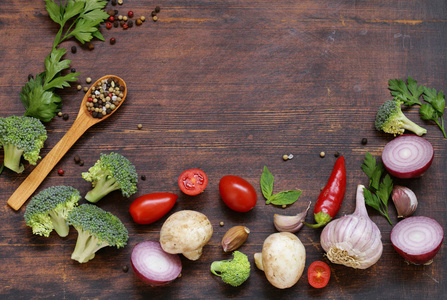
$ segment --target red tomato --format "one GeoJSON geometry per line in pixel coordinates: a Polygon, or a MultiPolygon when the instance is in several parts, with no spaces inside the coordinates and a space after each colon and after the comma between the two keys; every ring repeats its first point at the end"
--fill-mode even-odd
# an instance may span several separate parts
{"type": "Polygon", "coordinates": [[[330,277],[331,272],[329,267],[325,262],[321,261],[315,261],[309,266],[308,271],[308,280],[310,285],[315,288],[322,288],[326,286],[328,284],[330,277]]]}
{"type": "Polygon", "coordinates": [[[129,211],[133,219],[137,224],[141,224],[143,225],[152,223],[160,219],[172,209],[178,197],[177,195],[170,193],[152,193],[141,196],[134,200],[130,206],[129,211]]]}
{"type": "Polygon", "coordinates": [[[231,175],[226,176],[222,177],[219,183],[219,191],[222,199],[227,206],[231,209],[238,212],[246,212],[252,209],[256,204],[257,200],[257,196],[256,192],[254,188],[249,182],[242,178],[237,176],[231,175]]]}
{"type": "Polygon", "coordinates": [[[190,169],[183,171],[180,175],[178,179],[178,184],[182,192],[188,195],[194,196],[199,194],[204,191],[208,183],[208,178],[204,171],[197,169],[190,169]]]}

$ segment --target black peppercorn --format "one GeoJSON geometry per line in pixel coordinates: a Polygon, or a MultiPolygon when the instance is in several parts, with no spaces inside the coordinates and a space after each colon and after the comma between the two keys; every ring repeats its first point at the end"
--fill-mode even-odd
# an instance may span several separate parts
{"type": "Polygon", "coordinates": [[[160,12],[160,7],[158,6],[155,7],[155,12],[158,13],[160,12]]]}
{"type": "Polygon", "coordinates": [[[156,16],[158,14],[154,11],[152,11],[151,14],[152,17],[156,16]]]}
{"type": "Polygon", "coordinates": [[[74,158],[74,162],[77,164],[81,163],[79,162],[81,161],[79,156],[77,155],[75,155],[74,158]]]}
{"type": "Polygon", "coordinates": [[[75,68],[71,68],[71,73],[75,73],[76,71],[76,69],[75,68]]]}
{"type": "Polygon", "coordinates": [[[71,51],[73,54],[77,52],[77,47],[76,46],[72,46],[71,49],[71,51]]]}
{"type": "Polygon", "coordinates": [[[62,116],[63,120],[68,120],[69,119],[69,115],[66,113],[65,112],[62,116]]]}
{"type": "Polygon", "coordinates": [[[107,10],[107,12],[110,16],[114,16],[115,14],[115,10],[111,9],[107,10]]]}
{"type": "Polygon", "coordinates": [[[127,24],[129,28],[133,27],[133,21],[132,20],[128,20],[127,23],[127,24]]]}
{"type": "Polygon", "coordinates": [[[113,24],[113,25],[116,29],[119,25],[119,21],[117,20],[115,20],[113,24]]]}
{"type": "Polygon", "coordinates": [[[337,150],[334,154],[335,157],[339,157],[340,155],[340,154],[337,150]]]}
{"type": "Polygon", "coordinates": [[[362,145],[366,145],[367,143],[367,138],[362,138],[361,143],[362,145]]]}
{"type": "Polygon", "coordinates": [[[146,175],[141,175],[141,180],[144,180],[142,181],[146,180],[146,175]]]}
{"type": "Polygon", "coordinates": [[[114,7],[117,3],[117,0],[111,0],[111,3],[114,7]]]}
{"type": "Polygon", "coordinates": [[[111,113],[111,109],[109,108],[107,108],[106,111],[107,114],[110,114],[111,113]]]}
{"type": "Polygon", "coordinates": [[[79,165],[82,166],[84,165],[84,161],[82,160],[80,160],[79,165]]]}
{"type": "Polygon", "coordinates": [[[93,50],[94,48],[94,44],[93,43],[89,43],[88,46],[89,50],[93,50]]]}
{"type": "Polygon", "coordinates": [[[96,118],[98,114],[95,110],[92,114],[93,117],[96,118]]]}
{"type": "Polygon", "coordinates": [[[123,272],[127,273],[129,269],[127,265],[124,265],[122,268],[123,272]]]}
{"type": "Polygon", "coordinates": [[[118,15],[119,11],[115,9],[114,12],[116,16],[118,15]]]}

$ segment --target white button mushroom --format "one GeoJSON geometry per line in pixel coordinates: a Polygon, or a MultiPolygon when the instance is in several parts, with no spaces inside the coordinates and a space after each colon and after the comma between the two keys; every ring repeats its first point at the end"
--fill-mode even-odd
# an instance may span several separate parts
{"type": "Polygon", "coordinates": [[[256,266],[265,273],[267,280],[274,286],[280,289],[289,288],[296,284],[302,275],[304,270],[306,254],[305,249],[302,243],[294,234],[287,232],[273,233],[264,241],[262,253],[256,253],[254,256],[256,266]]]}
{"type": "Polygon", "coordinates": [[[187,258],[191,260],[197,260],[201,256],[203,247],[207,244],[211,237],[213,232],[212,226],[208,218],[203,214],[199,212],[190,210],[183,210],[173,214],[166,220],[161,229],[160,236],[160,243],[163,250],[168,253],[175,254],[181,253],[187,258]]]}

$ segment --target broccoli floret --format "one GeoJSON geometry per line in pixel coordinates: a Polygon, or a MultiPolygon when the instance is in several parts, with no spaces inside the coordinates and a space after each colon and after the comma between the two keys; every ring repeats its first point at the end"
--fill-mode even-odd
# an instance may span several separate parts
{"type": "Polygon", "coordinates": [[[27,206],[24,216],[27,225],[31,227],[34,234],[48,237],[53,229],[62,237],[68,236],[69,231],[69,227],[66,221],[68,214],[73,208],[77,206],[78,202],[81,197],[79,191],[72,187],[68,186],[54,186],[43,190],[33,197],[27,206]]]}
{"type": "Polygon", "coordinates": [[[233,251],[233,259],[229,260],[216,261],[211,264],[211,272],[215,275],[220,276],[224,282],[231,285],[235,287],[239,286],[245,282],[249,278],[250,272],[250,263],[246,255],[238,251],[233,251]]]}
{"type": "Polygon", "coordinates": [[[392,100],[387,100],[379,109],[377,113],[375,122],[375,126],[378,131],[382,130],[382,131],[396,135],[399,134],[403,134],[406,129],[413,132],[419,136],[424,134],[428,131],[421,127],[410,120],[402,113],[401,108],[401,102],[396,99],[392,100]]]}
{"type": "Polygon", "coordinates": [[[21,164],[21,157],[23,156],[30,164],[35,165],[38,159],[40,159],[39,153],[47,137],[47,132],[41,121],[33,117],[17,116],[11,116],[4,118],[0,118],[0,144],[4,149],[4,166],[10,169],[17,173],[23,172],[24,168],[23,164],[21,164]]]}
{"type": "Polygon", "coordinates": [[[85,199],[93,203],[97,202],[112,191],[121,189],[122,195],[126,197],[129,197],[137,191],[138,174],[137,173],[134,165],[126,158],[120,154],[111,152],[109,155],[103,154],[100,155],[100,159],[86,172],[82,173],[82,177],[86,180],[92,182],[93,189],[86,194],[85,199]]]}
{"type": "Polygon", "coordinates": [[[92,204],[83,204],[73,209],[69,214],[67,220],[69,225],[73,225],[78,232],[78,236],[75,248],[72,254],[71,258],[81,263],[85,263],[94,258],[96,252],[100,249],[107,246],[114,246],[118,248],[124,247],[127,243],[128,237],[128,231],[118,217],[92,204]]]}

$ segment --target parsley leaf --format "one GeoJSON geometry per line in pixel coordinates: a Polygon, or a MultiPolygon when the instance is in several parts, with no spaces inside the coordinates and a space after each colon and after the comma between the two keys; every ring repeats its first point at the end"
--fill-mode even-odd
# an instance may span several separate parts
{"type": "Polygon", "coordinates": [[[392,191],[393,187],[393,183],[391,178],[389,174],[386,174],[382,180],[382,175],[386,172],[382,162],[377,163],[375,158],[367,151],[363,163],[361,167],[364,172],[369,178],[369,189],[364,188],[365,203],[376,210],[387,219],[390,224],[392,225],[391,221],[388,214],[388,201],[392,191]]]}
{"type": "Polygon", "coordinates": [[[402,103],[408,106],[411,106],[415,104],[422,105],[419,99],[422,94],[424,90],[424,86],[417,86],[417,81],[409,77],[406,84],[404,80],[396,79],[390,79],[388,83],[389,85],[389,89],[392,95],[402,101],[402,103]]]}
{"type": "Polygon", "coordinates": [[[423,97],[427,103],[422,104],[420,110],[421,119],[434,121],[437,126],[439,127],[443,134],[444,138],[447,138],[445,130],[444,121],[443,117],[445,106],[445,96],[443,91],[437,92],[436,89],[432,89],[425,87],[423,97]]]}
{"type": "Polygon", "coordinates": [[[297,201],[302,192],[301,190],[295,190],[283,191],[276,194],[273,194],[274,177],[271,173],[266,166],[264,166],[260,181],[261,189],[263,195],[266,200],[266,204],[281,205],[288,205],[292,204],[297,201]]]}

